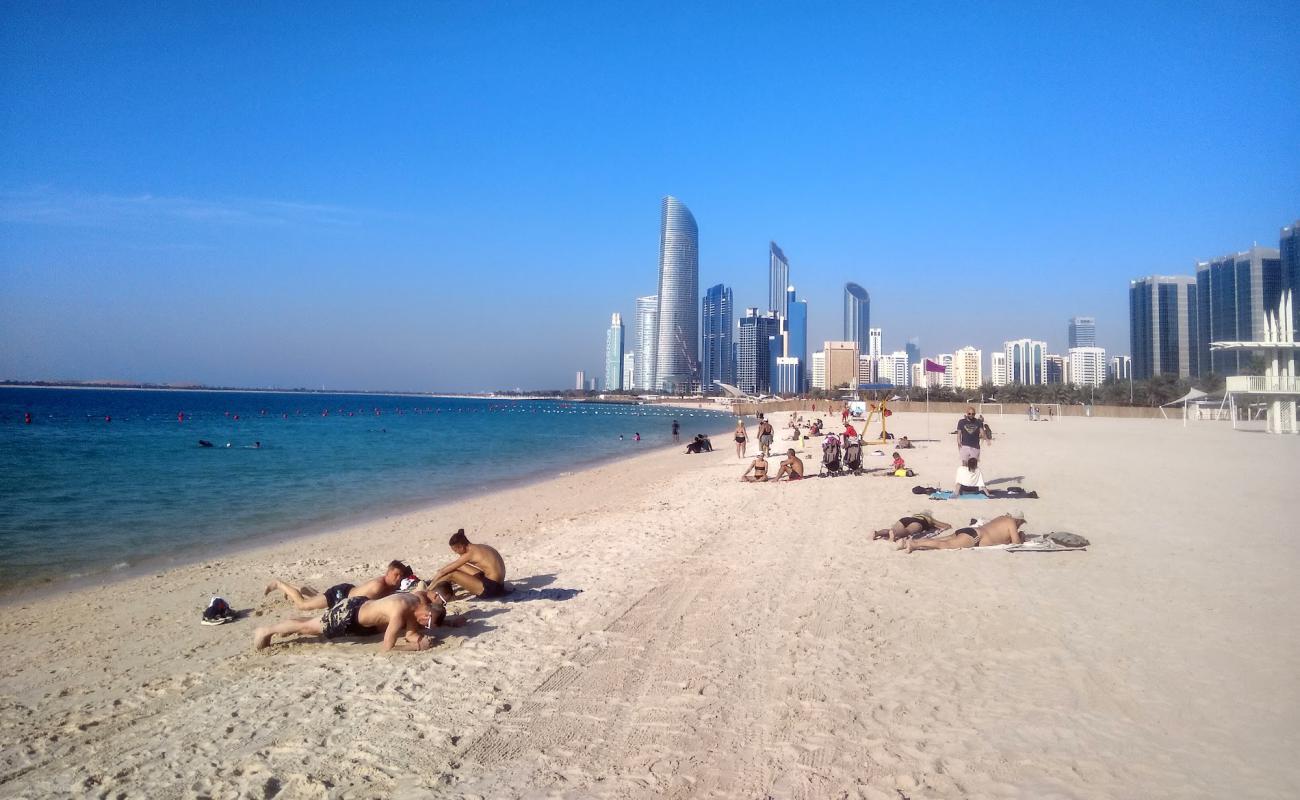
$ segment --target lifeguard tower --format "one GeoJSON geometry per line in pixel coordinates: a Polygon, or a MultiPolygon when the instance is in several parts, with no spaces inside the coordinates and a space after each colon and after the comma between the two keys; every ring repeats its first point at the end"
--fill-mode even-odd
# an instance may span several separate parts
{"type": "Polygon", "coordinates": [[[1295,339],[1295,331],[1292,313],[1292,291],[1288,289],[1282,293],[1277,311],[1266,315],[1264,341],[1220,341],[1211,343],[1211,350],[1243,351],[1263,354],[1266,365],[1264,376],[1232,376],[1227,378],[1225,390],[1231,410],[1231,418],[1236,428],[1236,409],[1239,397],[1244,398],[1248,404],[1253,401],[1265,403],[1267,408],[1266,431],[1270,433],[1287,434],[1300,434],[1296,413],[1296,404],[1300,397],[1300,377],[1297,377],[1296,360],[1300,345],[1295,339]]]}

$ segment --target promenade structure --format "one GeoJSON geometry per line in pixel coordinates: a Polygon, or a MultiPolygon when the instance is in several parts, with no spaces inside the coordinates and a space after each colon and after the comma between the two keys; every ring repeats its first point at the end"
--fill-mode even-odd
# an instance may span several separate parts
{"type": "Polygon", "coordinates": [[[1096,323],[1094,317],[1084,316],[1076,316],[1069,319],[1067,335],[1068,348],[1085,347],[1091,347],[1096,346],[1096,323]]]}
{"type": "Polygon", "coordinates": [[[1300,434],[1300,423],[1297,419],[1297,404],[1300,400],[1300,374],[1297,370],[1297,356],[1300,352],[1300,343],[1292,326],[1294,292],[1289,288],[1281,291],[1276,307],[1266,313],[1262,338],[1254,341],[1214,341],[1211,346],[1213,351],[1236,350],[1258,355],[1264,361],[1264,376],[1228,376],[1225,381],[1225,390],[1232,410],[1231,417],[1236,428],[1238,402],[1243,400],[1248,404],[1262,402],[1267,409],[1266,431],[1270,433],[1287,434],[1300,434]]]}
{"type": "Polygon", "coordinates": [[[748,394],[757,394],[771,391],[771,372],[775,359],[771,345],[779,336],[779,321],[775,313],[767,311],[760,314],[758,309],[750,307],[739,321],[736,342],[736,387],[748,394]]]}
{"type": "Polygon", "coordinates": [[[1276,309],[1282,288],[1282,275],[1280,255],[1277,249],[1254,246],[1245,251],[1198,263],[1196,269],[1196,300],[1198,325],[1193,329],[1196,339],[1196,362],[1200,369],[1192,368],[1192,375],[1213,372],[1224,376],[1239,375],[1250,365],[1251,351],[1236,349],[1221,349],[1211,353],[1211,341],[1260,341],[1265,331],[1265,312],[1276,309]]]}
{"type": "Polygon", "coordinates": [[[855,283],[850,282],[845,284],[844,295],[843,341],[851,341],[855,343],[859,354],[869,353],[868,335],[870,327],[870,296],[863,287],[855,283]]]}
{"type": "Polygon", "coordinates": [[[658,295],[637,297],[635,310],[636,318],[635,351],[636,374],[635,385],[638,390],[652,392],[655,388],[655,370],[657,338],[658,295]]]}
{"type": "Polygon", "coordinates": [[[1196,342],[1198,327],[1198,279],[1188,276],[1149,276],[1130,281],[1130,338],[1133,378],[1138,381],[1149,380],[1157,375],[1170,374],[1178,377],[1189,378],[1200,375],[1196,342]]]}
{"type": "Polygon", "coordinates": [[[735,365],[735,349],[733,341],[734,320],[732,290],[721,283],[706,290],[702,303],[701,324],[702,333],[701,346],[701,372],[702,390],[707,393],[715,391],[715,381],[730,384],[736,384],[735,365]]]}
{"type": "Polygon", "coordinates": [[[823,348],[825,363],[825,379],[828,391],[842,387],[857,388],[859,372],[859,346],[857,341],[825,341],[823,348]]]}
{"type": "Polygon", "coordinates": [[[807,301],[797,299],[794,285],[787,286],[785,306],[787,315],[785,322],[786,337],[784,357],[799,359],[798,378],[798,388],[792,391],[803,393],[807,388],[809,363],[807,331],[808,321],[808,308],[807,301]]]}
{"type": "Polygon", "coordinates": [[[1107,375],[1106,349],[1093,346],[1094,347],[1073,347],[1068,350],[1068,369],[1070,382],[1078,386],[1100,386],[1105,382],[1107,375]]]}
{"type": "Polygon", "coordinates": [[[665,196],[661,204],[661,224],[658,305],[654,382],[656,390],[671,392],[690,391],[698,382],[699,301],[698,282],[698,226],[689,209],[675,197],[665,196]]]}
{"type": "Polygon", "coordinates": [[[954,387],[963,390],[974,390],[979,388],[983,381],[982,362],[982,351],[972,346],[965,346],[955,351],[953,355],[953,362],[954,374],[953,379],[954,387]]]}
{"type": "Polygon", "coordinates": [[[606,341],[604,388],[608,391],[616,391],[624,389],[623,380],[624,328],[620,313],[616,312],[612,314],[610,327],[607,332],[606,341]]]}
{"type": "Polygon", "coordinates": [[[769,251],[769,310],[782,317],[787,316],[787,288],[790,282],[790,273],[789,262],[780,247],[774,242],[770,242],[769,251]]]}
{"type": "Polygon", "coordinates": [[[1130,380],[1132,376],[1132,359],[1128,356],[1113,356],[1110,360],[1108,374],[1109,380],[1124,381],[1130,380]]]}
{"type": "Polygon", "coordinates": [[[1006,370],[1005,383],[1017,383],[1029,385],[1041,385],[1047,383],[1047,346],[1045,342],[1031,339],[1019,339],[1005,342],[1004,347],[1006,370]]]}
{"type": "Polygon", "coordinates": [[[1007,361],[1005,352],[992,352],[990,355],[990,380],[993,386],[1003,386],[1009,383],[1007,376],[1007,361]]]}

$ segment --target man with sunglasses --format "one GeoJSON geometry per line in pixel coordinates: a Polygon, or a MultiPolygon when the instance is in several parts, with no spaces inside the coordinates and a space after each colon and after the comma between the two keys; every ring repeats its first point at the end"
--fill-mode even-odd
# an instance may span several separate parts
{"type": "Polygon", "coordinates": [[[396,593],[375,601],[365,597],[349,597],[329,609],[319,618],[291,619],[274,625],[255,628],[254,647],[257,651],[266,648],[274,636],[306,635],[323,637],[328,640],[344,636],[367,636],[383,633],[381,651],[391,651],[401,637],[415,650],[426,650],[434,645],[432,631],[445,619],[446,609],[442,603],[436,602],[424,591],[396,593]]]}
{"type": "Polygon", "coordinates": [[[981,456],[980,447],[985,428],[983,420],[977,417],[975,409],[968,406],[964,417],[959,420],[957,424],[959,464],[965,464],[972,458],[979,460],[981,456]]]}

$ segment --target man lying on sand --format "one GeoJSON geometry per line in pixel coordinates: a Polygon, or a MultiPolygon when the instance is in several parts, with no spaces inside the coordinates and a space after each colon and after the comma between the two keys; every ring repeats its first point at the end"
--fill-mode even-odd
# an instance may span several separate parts
{"type": "Polygon", "coordinates": [[[359,586],[347,583],[341,583],[331,587],[322,594],[308,586],[296,587],[277,579],[267,585],[264,595],[279,590],[300,610],[314,610],[330,608],[336,605],[343,599],[361,597],[374,600],[393,594],[400,585],[403,579],[413,575],[411,568],[400,561],[394,560],[388,566],[384,575],[373,579],[359,586]]]}
{"type": "Polygon", "coordinates": [[[767,480],[768,463],[761,453],[755,457],[755,458],[745,473],[741,476],[740,480],[744,482],[763,482],[767,480]]]}
{"type": "Polygon", "coordinates": [[[449,539],[449,548],[460,557],[440,569],[430,582],[438,596],[450,599],[454,594],[453,584],[462,588],[471,594],[483,598],[497,597],[506,593],[504,582],[505,578],[504,562],[498,551],[489,545],[470,543],[462,527],[449,539]]]}
{"type": "Polygon", "coordinates": [[[804,475],[804,463],[798,458],[794,449],[787,449],[787,457],[780,463],[780,469],[773,480],[780,481],[784,475],[790,481],[795,481],[803,479],[804,475]]]}
{"type": "Polygon", "coordinates": [[[899,539],[916,537],[928,533],[940,532],[951,529],[951,524],[936,520],[928,511],[922,510],[901,518],[888,529],[881,529],[874,532],[873,539],[887,539],[892,542],[899,539]]]}
{"type": "Polygon", "coordinates": [[[431,603],[424,592],[412,592],[391,595],[375,601],[365,597],[350,597],[331,607],[318,619],[300,619],[288,620],[271,626],[259,627],[254,631],[254,646],[258,651],[268,646],[274,636],[307,635],[320,635],[329,640],[344,636],[367,636],[383,632],[384,636],[380,651],[390,651],[401,636],[417,650],[425,650],[432,646],[434,640],[426,633],[441,623],[445,616],[445,606],[439,603],[431,603]]]}
{"type": "Polygon", "coordinates": [[[1015,510],[1009,513],[995,518],[978,527],[965,527],[957,529],[952,536],[937,539],[915,540],[907,538],[901,548],[911,552],[922,550],[960,549],[976,547],[1015,544],[1021,544],[1023,539],[1019,529],[1025,522],[1023,511],[1015,510]]]}

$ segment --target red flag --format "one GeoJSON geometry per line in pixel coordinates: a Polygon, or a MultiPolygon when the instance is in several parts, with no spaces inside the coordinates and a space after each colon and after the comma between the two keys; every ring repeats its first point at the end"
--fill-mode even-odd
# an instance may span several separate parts
{"type": "Polygon", "coordinates": [[[924,361],[924,370],[927,372],[946,373],[947,368],[943,365],[936,362],[931,359],[927,358],[924,361]]]}

